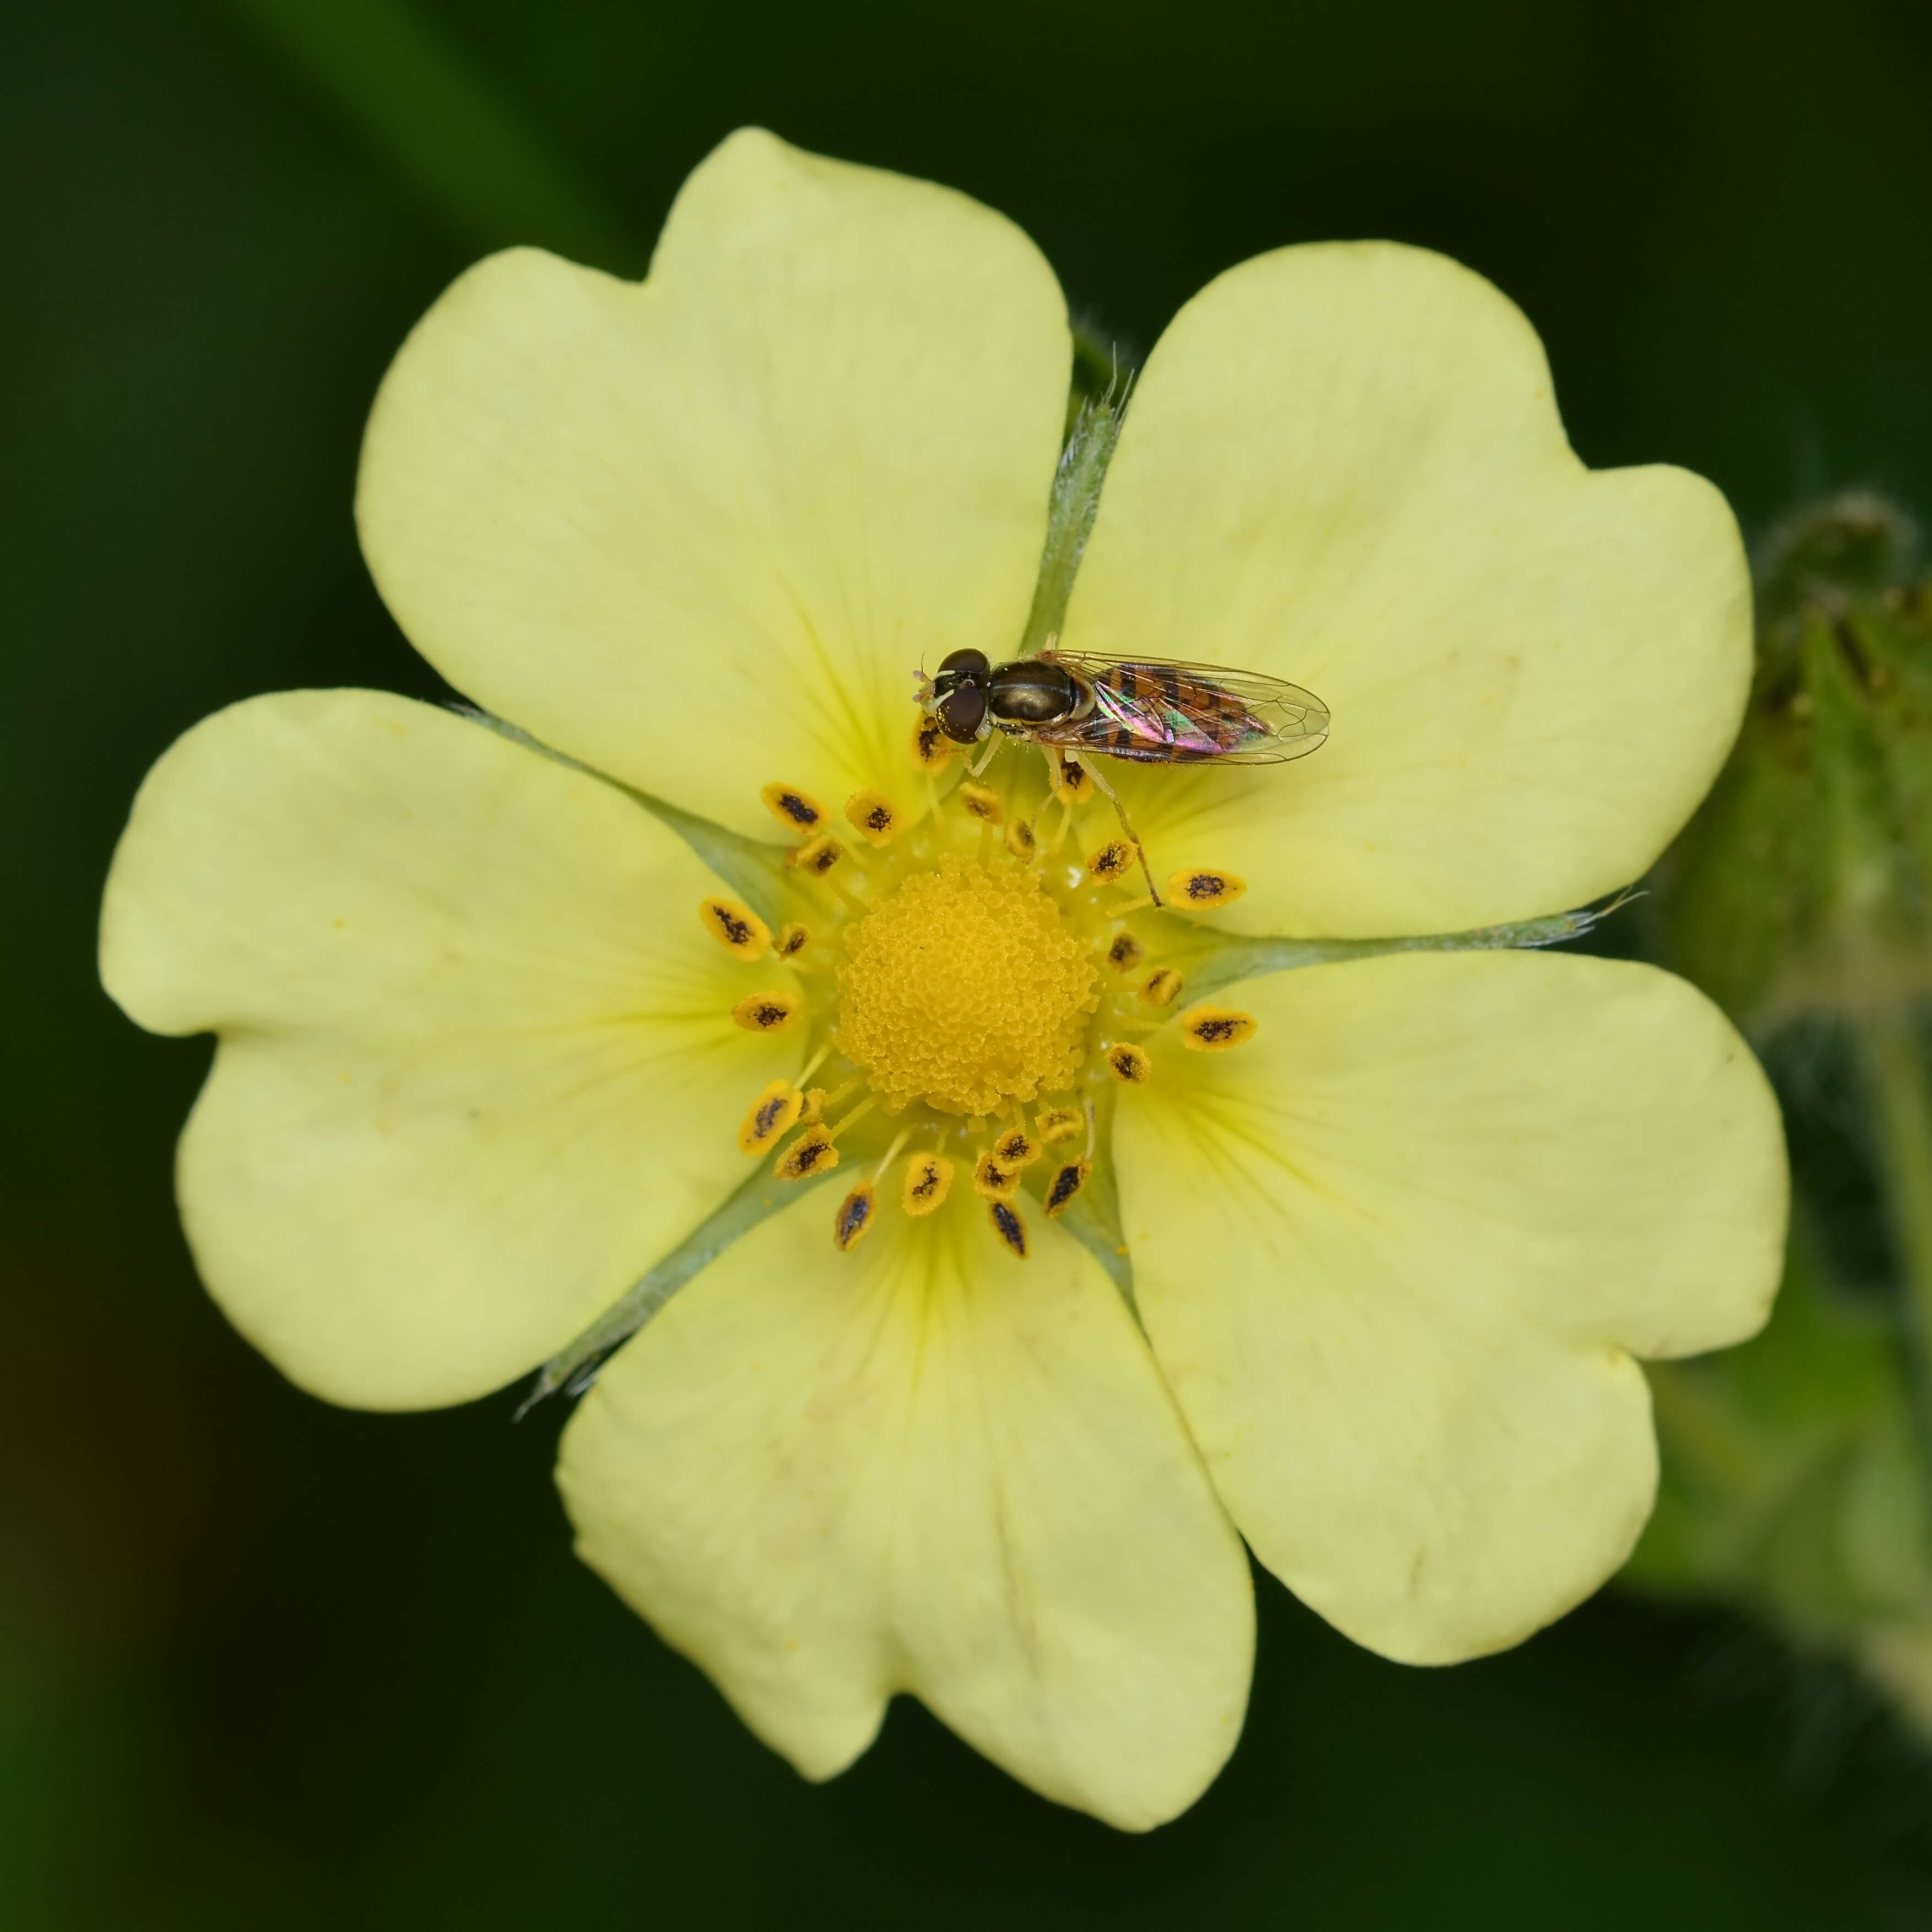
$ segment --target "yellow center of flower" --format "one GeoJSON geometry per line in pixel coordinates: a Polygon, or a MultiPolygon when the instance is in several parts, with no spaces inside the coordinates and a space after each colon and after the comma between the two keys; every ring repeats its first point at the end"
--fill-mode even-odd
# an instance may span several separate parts
{"type": "Polygon", "coordinates": [[[1004,1102],[1026,1101],[1070,1087],[1082,1059],[1087,1019],[1098,1003],[1092,958],[1032,873],[1009,865],[986,867],[947,853],[933,870],[913,874],[849,930],[839,975],[838,1046],[892,1109],[920,1100],[939,1112],[956,1115],[991,1114],[1004,1102]]]}
{"type": "MultiPolygon", "coordinates": [[[[914,784],[853,793],[843,813],[863,843],[841,843],[830,806],[792,783],[774,781],[761,796],[792,840],[768,917],[722,894],[703,901],[698,917],[714,939],[752,970],[730,1018],[748,1032],[798,1040],[800,1066],[750,1096],[736,1144],[783,1179],[808,1186],[836,1169],[858,1170],[832,1222],[834,1245],[848,1252],[868,1235],[884,1200],[915,1220],[938,1213],[966,1175],[994,1239],[1016,1259],[1030,1254],[1030,1203],[1050,1220],[1078,1210],[1108,1256],[1126,1254],[1106,1185],[1092,1198],[1119,1095],[1155,1076],[1155,1048],[1216,1053],[1244,1043],[1256,1023],[1237,1009],[1198,1006],[1177,1013],[1187,972],[1174,951],[1199,946],[1140,884],[1150,876],[1132,836],[1084,768],[1055,760],[1044,783],[1031,760],[1011,760],[982,779],[946,771],[957,749],[922,715],[912,734],[914,784]]],[[[1172,877],[1171,898],[1192,909],[1226,904],[1244,889],[1234,874],[1202,866],[1172,877]]]]}

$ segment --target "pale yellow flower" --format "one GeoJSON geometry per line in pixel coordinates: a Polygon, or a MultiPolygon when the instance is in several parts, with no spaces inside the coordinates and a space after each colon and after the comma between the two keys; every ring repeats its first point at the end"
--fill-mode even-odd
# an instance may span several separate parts
{"type": "MultiPolygon", "coordinates": [[[[1352,1637],[1395,1659],[1442,1663],[1511,1644],[1579,1600],[1620,1564],[1651,1504],[1655,1456],[1641,1357],[1735,1342],[1764,1318],[1781,1242],[1785,1178],[1774,1106],[1738,1036],[1688,986],[1646,967],[1532,951],[1232,951],[1178,914],[1126,910],[1106,802],[1048,802],[1038,756],[1009,752],[971,796],[914,765],[912,674],[964,646],[1010,656],[1028,623],[1066,406],[1070,337],[1052,273],[1011,224],[944,189],[805,156],[755,131],[734,136],[687,183],[640,286],[520,250],[479,264],[435,305],[397,358],[370,419],[357,508],[370,566],[409,638],[458,689],[562,757],[475,720],[371,692],[295,693],[241,704],[190,731],[149,777],[115,862],[104,919],[106,984],[143,1025],[221,1039],[180,1152],[182,1214],[208,1286],[238,1326],[299,1384],[340,1402],[401,1408],[479,1396],[561,1351],[727,1201],[783,1193],[610,1361],[565,1432],[560,1477],[585,1556],[808,1776],[848,1765],[902,1689],[1038,1791],[1131,1828],[1173,1816],[1211,1780],[1240,1732],[1253,1636],[1245,1539],[1264,1565],[1352,1637]],[[768,1180],[775,1154],[825,1167],[829,1187],[768,1180]],[[806,863],[776,864],[787,787],[806,863]]],[[[1122,788],[1157,873],[1217,868],[1246,885],[1209,920],[1215,933],[1357,940],[1485,927],[1576,906],[1640,874],[1700,796],[1733,736],[1748,677],[1748,585],[1733,522],[1714,490],[1673,469],[1588,473],[1566,446],[1535,334],[1495,290],[1436,255],[1372,243],[1284,249],[1223,275],[1180,313],[1138,387],[1064,626],[1067,648],[1211,659],[1311,686],[1336,721],[1322,752],[1285,768],[1128,772],[1122,788]]]]}

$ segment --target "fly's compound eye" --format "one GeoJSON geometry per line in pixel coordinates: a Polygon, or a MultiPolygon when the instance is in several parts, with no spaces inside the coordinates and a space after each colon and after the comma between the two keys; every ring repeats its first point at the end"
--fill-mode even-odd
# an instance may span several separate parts
{"type": "Polygon", "coordinates": [[[941,683],[941,688],[950,688],[962,683],[982,682],[991,674],[990,662],[984,652],[970,648],[956,650],[947,654],[940,662],[935,682],[941,683]]]}
{"type": "Polygon", "coordinates": [[[969,744],[976,742],[987,712],[987,694],[976,686],[966,686],[953,689],[938,702],[936,713],[942,730],[949,739],[958,743],[969,744]]]}

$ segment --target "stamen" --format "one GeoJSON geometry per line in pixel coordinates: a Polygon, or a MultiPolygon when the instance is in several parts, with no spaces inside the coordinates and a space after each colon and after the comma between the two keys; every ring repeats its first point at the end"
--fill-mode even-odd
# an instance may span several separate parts
{"type": "Polygon", "coordinates": [[[808,928],[802,923],[793,921],[782,926],[772,940],[773,949],[778,956],[785,958],[795,958],[804,949],[809,938],[808,928]]]}
{"type": "Polygon", "coordinates": [[[1086,1159],[1078,1159],[1065,1164],[1056,1169],[1048,1185],[1043,1200],[1043,1210],[1049,1218],[1056,1218],[1064,1211],[1082,1190],[1091,1172],[1091,1162],[1086,1159]]]}
{"type": "Polygon", "coordinates": [[[1108,840],[1089,856],[1086,862],[1087,870],[1096,881],[1102,884],[1115,883],[1132,869],[1136,857],[1135,848],[1124,839],[1108,840]]]}
{"type": "Polygon", "coordinates": [[[874,1109],[878,1104],[876,1096],[868,1096],[826,1130],[828,1139],[835,1141],[860,1120],[874,1109]]]}
{"type": "Polygon", "coordinates": [[[1253,1016],[1238,1009],[1204,1006],[1196,1008],[1183,1016],[1180,1023],[1183,1045],[1193,1051],[1210,1052],[1226,1050],[1244,1043],[1257,1032],[1258,1022],[1253,1016]]]}
{"type": "Polygon", "coordinates": [[[1017,1258],[1026,1259],[1028,1252],[1026,1225],[1017,1211],[1006,1202],[995,1199],[988,1203],[988,1217],[994,1232],[1004,1246],[1017,1258]]]}
{"type": "Polygon", "coordinates": [[[1084,803],[1093,796],[1096,788],[1093,775],[1079,760],[1063,752],[1057,760],[1058,770],[1052,794],[1069,806],[1084,803]]]}
{"type": "Polygon", "coordinates": [[[717,896],[701,900],[698,914],[706,930],[730,952],[748,962],[760,958],[771,943],[770,928],[754,911],[737,902],[717,896]]]}
{"type": "Polygon", "coordinates": [[[1138,998],[1144,1004],[1162,1008],[1172,1004],[1183,986],[1184,976],[1172,968],[1158,968],[1150,973],[1138,988],[1138,998]]]}
{"type": "Polygon", "coordinates": [[[1038,1158],[1042,1148],[1020,1127],[1010,1130],[994,1143],[992,1152],[1000,1166],[1016,1169],[1023,1169],[1038,1158]]]}
{"type": "Polygon", "coordinates": [[[825,808],[808,794],[796,788],[775,782],[762,787],[760,797],[780,823],[792,830],[809,832],[818,829],[827,817],[825,808]]]}
{"type": "Polygon", "coordinates": [[[802,1088],[804,1083],[830,1055],[833,1049],[833,1042],[828,1040],[812,1056],[796,1076],[795,1084],[802,1088]]]}
{"type": "MultiPolygon", "coordinates": [[[[1138,965],[1144,956],[1144,947],[1132,934],[1124,931],[1115,934],[1109,944],[1106,956],[1106,962],[1112,970],[1124,974],[1138,965]]],[[[781,933],[778,944],[782,953],[784,950],[784,933],[781,933]]]]}
{"type": "Polygon", "coordinates": [[[774,1172],[778,1178],[796,1180],[837,1166],[841,1156],[824,1126],[820,1125],[808,1127],[783,1154],[775,1165],[774,1172]]]}
{"type": "Polygon", "coordinates": [[[844,848],[828,834],[820,833],[786,854],[785,863],[788,868],[798,869],[818,878],[824,878],[844,857],[844,848]]]}
{"type": "Polygon", "coordinates": [[[804,1105],[804,1096],[792,1082],[782,1079],[772,1082],[763,1089],[748,1109],[739,1131],[737,1145],[747,1155],[758,1155],[775,1144],[798,1120],[804,1105]]]}
{"type": "Polygon", "coordinates": [[[864,1183],[849,1193],[840,1205],[835,1216],[833,1228],[834,1246],[842,1252],[850,1252],[871,1228],[876,1207],[876,1192],[870,1182],[864,1183]]]}
{"type": "Polygon", "coordinates": [[[1204,868],[1172,873],[1168,881],[1172,897],[1191,906],[1207,908],[1231,904],[1246,891],[1246,881],[1232,872],[1213,868],[1204,868]]]}
{"type": "Polygon", "coordinates": [[[1004,818],[1004,804],[998,793],[990,788],[969,780],[960,784],[956,796],[964,810],[970,816],[996,827],[1002,824],[1004,818]]]}
{"type": "Polygon", "coordinates": [[[790,992],[778,991],[754,994],[735,1004],[731,1016],[736,1024],[749,1031],[767,1033],[780,1031],[790,1024],[800,1009],[800,1000],[790,992]]]}
{"type": "Polygon", "coordinates": [[[916,1155],[910,1163],[902,1194],[902,1208],[908,1216],[916,1217],[932,1214],[944,1202],[949,1192],[954,1172],[954,1162],[935,1152],[916,1155]]]}
{"type": "Polygon", "coordinates": [[[827,1107],[834,1107],[858,1086],[858,1077],[842,1081],[828,1094],[824,1088],[808,1088],[806,1091],[806,1126],[811,1126],[814,1120],[824,1120],[827,1107]]]}
{"type": "Polygon", "coordinates": [[[1036,844],[1036,836],[1031,824],[1026,820],[1016,819],[1009,823],[1005,828],[1005,842],[1010,852],[1023,864],[1030,862],[1035,854],[1036,844]]]}
{"type": "Polygon", "coordinates": [[[882,1180],[910,1136],[913,1129],[909,1126],[901,1129],[888,1147],[886,1152],[874,1169],[874,1181],[882,1180]]]}
{"type": "Polygon", "coordinates": [[[1084,1118],[1080,1110],[1070,1107],[1060,1107],[1042,1111],[1036,1121],[1036,1134],[1042,1147],[1052,1146],[1078,1136],[1083,1128],[1084,1118]]]}
{"type": "Polygon", "coordinates": [[[940,770],[960,748],[946,736],[936,716],[923,715],[915,724],[911,740],[913,764],[930,775],[940,770]]]}
{"type": "Polygon", "coordinates": [[[1130,1042],[1118,1042],[1107,1048],[1105,1055],[1109,1071],[1115,1079],[1126,1084],[1144,1084],[1150,1075],[1151,1064],[1148,1055],[1141,1048],[1130,1042]]]}
{"type": "Polygon", "coordinates": [[[898,814],[890,800],[878,790],[868,789],[855,792],[846,802],[844,810],[847,819],[874,848],[882,848],[890,842],[899,830],[898,814]]]}
{"type": "Polygon", "coordinates": [[[1046,842],[1049,852],[1057,852],[1064,844],[1071,826],[1076,807],[1071,800],[1059,800],[1060,811],[1057,824],[1052,836],[1046,842]]]}
{"type": "Polygon", "coordinates": [[[1020,1170],[1004,1166],[997,1160],[994,1150],[989,1148],[980,1153],[973,1171],[973,1182],[976,1190],[985,1198],[994,1201],[1009,1201],[1019,1188],[1020,1170]]]}

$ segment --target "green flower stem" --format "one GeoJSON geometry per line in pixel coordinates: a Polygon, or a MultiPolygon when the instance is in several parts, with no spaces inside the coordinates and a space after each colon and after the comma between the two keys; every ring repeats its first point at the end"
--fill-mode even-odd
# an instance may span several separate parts
{"type": "Polygon", "coordinates": [[[466,248],[495,249],[521,242],[546,247],[569,258],[626,275],[641,272],[650,244],[627,216],[572,169],[506,94],[403,0],[224,0],[224,9],[272,48],[384,159],[466,248]]]}
{"type": "Polygon", "coordinates": [[[1881,1174],[1906,1302],[1921,1390],[1932,1388],[1932,1096],[1918,1030],[1909,1010],[1898,1010],[1862,1016],[1850,1023],[1852,1033],[1875,1125],[1881,1174]]]}
{"type": "MultiPolygon", "coordinates": [[[[1932,1098],[1919,1032],[1910,1006],[1875,1010],[1852,1020],[1850,1030],[1876,1133],[1880,1174],[1904,1293],[1904,1306],[1900,1318],[1909,1417],[1926,1495],[1926,1508],[1932,1513],[1932,1098]]],[[[1926,1528],[1932,1532],[1932,1514],[1928,1514],[1926,1528]]]]}

